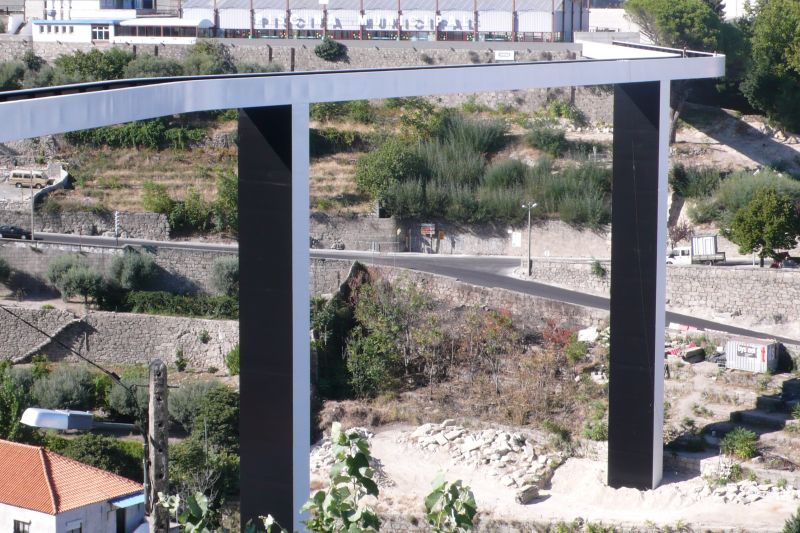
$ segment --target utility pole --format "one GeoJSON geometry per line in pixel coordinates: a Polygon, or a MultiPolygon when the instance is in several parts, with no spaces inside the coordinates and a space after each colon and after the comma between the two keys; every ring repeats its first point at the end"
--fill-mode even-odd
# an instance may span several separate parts
{"type": "Polygon", "coordinates": [[[532,230],[531,223],[531,212],[538,204],[534,202],[530,201],[528,203],[522,204],[522,208],[528,210],[528,247],[527,268],[526,268],[528,277],[532,276],[531,246],[531,234],[532,230]]]}
{"type": "Polygon", "coordinates": [[[33,182],[34,174],[31,170],[30,175],[30,203],[31,225],[31,241],[34,241],[34,192],[33,194],[34,188],[34,184],[33,182]]]}
{"type": "Polygon", "coordinates": [[[148,427],[147,436],[147,464],[146,510],[151,533],[169,533],[169,517],[167,509],[158,505],[158,493],[169,494],[168,463],[168,402],[167,369],[165,364],[159,358],[150,362],[148,427]]]}

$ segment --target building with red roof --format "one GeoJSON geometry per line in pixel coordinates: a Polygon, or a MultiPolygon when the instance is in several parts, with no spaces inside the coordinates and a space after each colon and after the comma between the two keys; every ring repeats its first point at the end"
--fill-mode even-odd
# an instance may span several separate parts
{"type": "Polygon", "coordinates": [[[142,485],[128,479],[62,456],[40,447],[0,440],[0,532],[19,533],[130,533],[144,521],[144,498],[142,485]]]}

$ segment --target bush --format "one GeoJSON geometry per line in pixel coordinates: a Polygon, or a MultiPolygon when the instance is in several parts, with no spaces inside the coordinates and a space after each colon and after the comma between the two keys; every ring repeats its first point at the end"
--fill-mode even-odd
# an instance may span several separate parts
{"type": "Polygon", "coordinates": [[[33,377],[37,380],[46,376],[50,374],[51,370],[50,366],[49,361],[46,355],[42,354],[36,354],[31,358],[32,367],[31,369],[33,377]]]}
{"type": "Polygon", "coordinates": [[[94,397],[93,375],[83,366],[60,366],[49,374],[37,380],[33,385],[32,394],[38,406],[43,408],[50,409],[88,410],[93,407],[94,397]]]}
{"type": "Polygon", "coordinates": [[[754,432],[738,427],[727,433],[720,443],[720,451],[724,454],[743,460],[747,460],[755,456],[757,451],[757,436],[754,432]]]}
{"type": "Polygon", "coordinates": [[[60,256],[52,260],[48,266],[47,277],[48,281],[53,285],[58,286],[66,275],[68,271],[77,268],[86,266],[85,262],[78,254],[72,254],[60,256]]]}
{"type": "Polygon", "coordinates": [[[516,159],[508,158],[494,161],[488,168],[481,181],[482,186],[492,189],[505,189],[522,185],[525,181],[528,169],[526,164],[516,159]]]}
{"type": "Polygon", "coordinates": [[[6,259],[0,257],[0,283],[5,284],[9,281],[11,273],[11,269],[6,259]]]}
{"type": "Polygon", "coordinates": [[[238,205],[238,176],[232,172],[222,172],[218,175],[216,184],[217,188],[217,198],[213,206],[216,228],[221,231],[229,230],[234,233],[238,233],[238,220],[239,216],[238,205]]]}
{"type": "Polygon", "coordinates": [[[398,181],[417,178],[425,173],[424,163],[412,145],[396,139],[390,139],[376,150],[361,157],[356,164],[354,179],[360,191],[375,199],[383,200],[388,190],[398,181]]]}
{"type": "Polygon", "coordinates": [[[172,125],[164,117],[150,120],[136,121],[118,125],[76,131],[65,134],[65,138],[71,143],[77,145],[86,145],[98,147],[105,146],[113,148],[143,148],[155,150],[167,147],[175,149],[185,149],[192,143],[200,142],[205,136],[205,130],[201,128],[190,128],[182,126],[172,125]]]}
{"type": "Polygon", "coordinates": [[[149,314],[237,320],[239,316],[239,301],[237,297],[223,296],[191,295],[176,295],[161,291],[132,291],[126,295],[120,305],[113,307],[103,307],[103,309],[149,314]]]}
{"type": "Polygon", "coordinates": [[[146,211],[168,215],[172,210],[174,202],[169,196],[165,185],[148,180],[144,182],[143,187],[142,206],[146,211]]]}
{"type": "Polygon", "coordinates": [[[284,70],[282,66],[276,63],[270,63],[266,65],[255,63],[244,62],[236,65],[237,73],[261,73],[280,72],[284,70]]]}
{"type": "Polygon", "coordinates": [[[177,371],[181,372],[185,371],[188,365],[188,360],[184,356],[184,352],[182,348],[177,348],[175,356],[174,361],[177,371]]]}
{"type": "Polygon", "coordinates": [[[184,73],[183,65],[177,61],[167,58],[163,58],[147,54],[143,54],[136,57],[127,64],[124,70],[124,78],[131,78],[170,77],[182,76],[184,73]]]}
{"type": "Polygon", "coordinates": [[[110,268],[110,276],[115,281],[124,289],[131,290],[140,290],[146,288],[156,275],[156,266],[152,256],[134,251],[126,250],[122,256],[116,256],[112,261],[110,268]]]}
{"type": "Polygon", "coordinates": [[[22,88],[22,81],[25,74],[25,69],[23,64],[18,62],[7,62],[3,63],[0,63],[0,91],[16,90],[22,88]]]}
{"type": "Polygon", "coordinates": [[[135,58],[133,54],[119,48],[112,48],[102,53],[98,48],[93,48],[89,52],[77,51],[70,55],[62,55],[55,59],[54,64],[68,76],[83,81],[97,81],[119,79],[124,78],[126,66],[135,58]]]}
{"type": "Polygon", "coordinates": [[[46,446],[53,451],[77,461],[127,478],[141,483],[143,478],[143,446],[140,442],[126,441],[119,441],[107,436],[87,433],[80,435],[73,439],[65,439],[58,437],[50,437],[46,442],[46,446]]]}
{"type": "Polygon", "coordinates": [[[227,74],[236,73],[236,67],[229,49],[226,45],[208,40],[204,40],[198,42],[190,47],[183,63],[185,74],[190,75],[206,75],[227,74]]]}
{"type": "Polygon", "coordinates": [[[211,389],[204,397],[193,423],[193,436],[201,438],[207,437],[209,445],[234,453],[238,453],[239,447],[239,392],[227,386],[220,386],[211,389]]]}
{"type": "Polygon", "coordinates": [[[350,383],[356,396],[362,398],[372,398],[382,393],[396,389],[397,381],[395,377],[398,363],[395,347],[390,345],[391,340],[379,335],[366,335],[357,329],[348,339],[346,348],[347,368],[350,375],[350,383]]]}
{"type": "Polygon", "coordinates": [[[340,42],[334,40],[327,36],[325,36],[320,43],[313,49],[316,56],[326,61],[335,62],[346,59],[347,55],[347,47],[340,42]]]}
{"type": "Polygon", "coordinates": [[[608,441],[608,427],[606,422],[602,420],[587,420],[584,424],[583,431],[583,435],[590,440],[599,441],[608,441]]]}
{"type": "Polygon", "coordinates": [[[334,128],[310,129],[310,153],[311,157],[320,157],[331,154],[360,150],[365,148],[368,144],[367,140],[357,131],[347,130],[342,130],[334,128]]]}
{"type": "Polygon", "coordinates": [[[230,375],[234,376],[240,374],[240,345],[238,344],[232,348],[225,357],[225,361],[226,367],[230,375]]]}
{"type": "Polygon", "coordinates": [[[577,340],[577,335],[573,334],[570,338],[569,343],[564,347],[566,357],[572,364],[576,364],[584,359],[587,354],[587,347],[585,343],[577,340]]]}
{"type": "Polygon", "coordinates": [[[455,144],[468,147],[481,154],[490,154],[501,150],[506,142],[507,125],[503,119],[477,119],[467,118],[457,114],[451,114],[444,118],[442,138],[451,141],[455,144]]]}
{"type": "Polygon", "coordinates": [[[717,169],[709,167],[686,167],[679,163],[672,167],[669,176],[669,183],[674,192],[686,198],[702,198],[710,196],[716,189],[720,183],[722,178],[721,172],[717,169]]]}
{"type": "MultiPolygon", "coordinates": [[[[419,157],[423,162],[425,171],[417,174],[429,176],[431,180],[441,184],[464,185],[472,188],[479,184],[484,171],[486,161],[482,152],[476,150],[470,141],[451,139],[445,140],[433,140],[422,143],[418,148],[419,157]]],[[[417,177],[412,174],[406,176],[412,178],[417,177]]]]}
{"type": "Polygon", "coordinates": [[[196,189],[190,188],[183,201],[175,202],[169,215],[170,226],[173,230],[186,232],[197,231],[202,232],[206,231],[211,227],[211,223],[213,211],[211,204],[205,201],[196,189]]]}
{"type": "Polygon", "coordinates": [[[782,533],[800,533],[800,508],[795,514],[794,514],[786,521],[782,530],[782,533]]]}
{"type": "Polygon", "coordinates": [[[239,262],[238,257],[232,256],[227,257],[222,257],[215,260],[212,267],[212,285],[217,292],[229,296],[238,296],[239,292],[239,262]]]}
{"type": "Polygon", "coordinates": [[[554,157],[559,157],[565,153],[569,145],[563,130],[546,124],[534,124],[527,135],[526,140],[528,144],[545,152],[554,157]]]}
{"type": "Polygon", "coordinates": [[[108,406],[112,414],[127,420],[144,422],[149,402],[148,389],[148,369],[142,366],[130,368],[122,373],[122,380],[125,385],[133,389],[131,394],[121,385],[114,383],[108,395],[108,406]]]}
{"type": "Polygon", "coordinates": [[[168,406],[171,419],[183,428],[187,433],[191,433],[193,429],[195,420],[202,408],[203,403],[210,391],[217,387],[223,386],[219,381],[208,380],[210,381],[195,381],[185,382],[176,390],[170,392],[168,406]]]}
{"type": "Polygon", "coordinates": [[[219,509],[226,497],[237,495],[239,488],[239,459],[238,455],[213,447],[206,446],[201,436],[197,435],[169,446],[169,477],[172,490],[176,490],[183,494],[192,493],[197,490],[204,491],[212,497],[211,504],[214,509],[219,509]],[[210,486],[200,486],[201,480],[208,480],[210,486]]]}

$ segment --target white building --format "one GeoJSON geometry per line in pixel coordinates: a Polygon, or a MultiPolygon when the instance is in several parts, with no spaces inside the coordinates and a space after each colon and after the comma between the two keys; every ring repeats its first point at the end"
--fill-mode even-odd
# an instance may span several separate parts
{"type": "Polygon", "coordinates": [[[37,446],[31,446],[0,440],[0,531],[11,533],[132,533],[144,520],[144,495],[140,484],[122,477],[64,457],[37,446]]]}
{"type": "Polygon", "coordinates": [[[337,39],[459,40],[502,41],[571,41],[574,32],[587,30],[589,25],[588,0],[311,0],[184,0],[181,5],[182,17],[213,21],[220,35],[227,37],[305,38],[318,39],[325,34],[337,39]]]}

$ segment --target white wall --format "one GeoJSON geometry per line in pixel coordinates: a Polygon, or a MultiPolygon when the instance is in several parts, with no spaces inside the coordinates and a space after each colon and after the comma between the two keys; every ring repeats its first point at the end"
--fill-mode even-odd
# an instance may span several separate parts
{"type": "Polygon", "coordinates": [[[0,531],[5,532],[13,532],[14,521],[17,520],[25,522],[30,522],[30,531],[38,533],[56,533],[56,517],[51,515],[30,510],[20,508],[0,503],[0,531]]]}
{"type": "MultiPolygon", "coordinates": [[[[83,532],[110,533],[116,533],[116,509],[106,502],[89,505],[68,511],[60,514],[56,516],[56,526],[55,533],[65,533],[68,529],[67,524],[75,521],[80,520],[83,532]]],[[[33,533],[33,527],[30,531],[33,533]]]]}
{"type": "Polygon", "coordinates": [[[54,42],[58,41],[72,43],[91,43],[91,26],[84,24],[71,26],[73,29],[72,33],[69,32],[70,25],[66,24],[58,26],[59,30],[57,34],[55,31],[55,26],[48,24],[32,24],[32,37],[34,42],[54,42]],[[61,32],[62,28],[66,28],[67,32],[61,32]]]}
{"type": "Polygon", "coordinates": [[[626,16],[624,9],[609,9],[593,8],[589,10],[589,31],[606,30],[625,32],[640,32],[639,26],[630,21],[626,16]]]}

